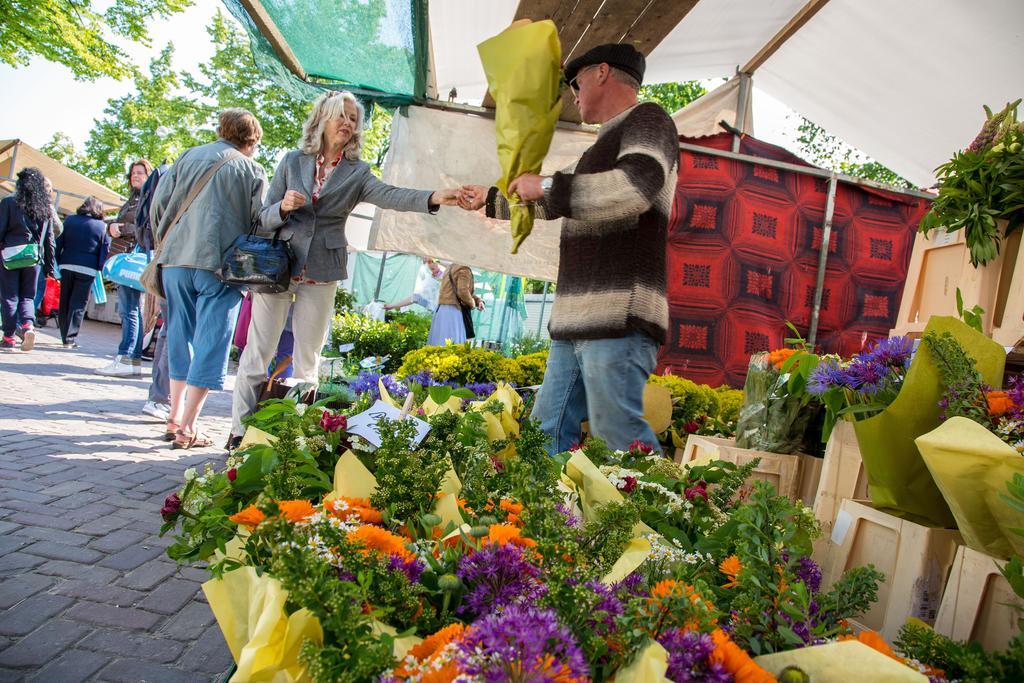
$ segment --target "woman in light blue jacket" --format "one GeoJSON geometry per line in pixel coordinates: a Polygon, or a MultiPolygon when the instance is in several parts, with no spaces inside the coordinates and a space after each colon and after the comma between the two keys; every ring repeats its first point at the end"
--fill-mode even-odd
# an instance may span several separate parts
{"type": "Polygon", "coordinates": [[[364,109],[352,93],[335,91],[320,95],[303,127],[299,148],[288,153],[278,165],[260,219],[264,234],[279,232],[282,239],[288,239],[295,254],[292,288],[281,294],[254,294],[247,345],[240,359],[233,400],[231,450],[240,440],[244,430],[241,420],[255,408],[269,361],[273,355],[293,301],[294,352],[292,366],[296,380],[316,385],[320,355],[333,315],[334,295],[339,282],[346,277],[347,243],[344,226],[352,210],[360,201],[399,211],[436,212],[440,205],[456,205],[456,190],[417,190],[394,187],[378,180],[360,158],[364,109]]]}
{"type": "Polygon", "coordinates": [[[150,208],[154,238],[161,248],[157,261],[161,266],[162,280],[167,299],[168,319],[167,347],[170,382],[170,408],[164,437],[176,448],[207,447],[213,442],[197,430],[196,423],[210,389],[221,389],[227,372],[228,354],[242,294],[238,288],[224,284],[217,277],[225,251],[240,236],[247,233],[258,217],[266,191],[266,173],[252,157],[263,134],[259,121],[248,111],[230,108],[220,113],[217,142],[188,149],[160,180],[150,208]],[[191,190],[219,163],[206,185],[186,207],[191,190]],[[181,219],[173,222],[182,209],[181,219]]]}

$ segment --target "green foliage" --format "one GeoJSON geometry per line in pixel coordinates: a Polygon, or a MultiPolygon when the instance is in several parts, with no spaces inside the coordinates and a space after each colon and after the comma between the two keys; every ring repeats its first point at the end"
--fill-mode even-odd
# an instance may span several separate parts
{"type": "MultiPolygon", "coordinates": [[[[332,347],[337,348],[343,344],[351,343],[355,345],[352,355],[358,358],[391,356],[384,366],[385,372],[393,372],[402,364],[402,360],[406,355],[422,346],[426,341],[429,324],[425,325],[421,321],[413,325],[402,324],[398,322],[377,321],[352,311],[343,311],[335,317],[331,338],[332,347]]],[[[402,319],[411,322],[417,314],[404,314],[402,319]]]]}
{"type": "Polygon", "coordinates": [[[638,94],[638,99],[642,102],[652,101],[658,103],[670,114],[674,113],[705,94],[706,90],[698,80],[680,83],[666,83],[647,85],[642,86],[638,94]]]}
{"type": "Polygon", "coordinates": [[[389,149],[392,119],[394,112],[374,104],[364,125],[363,134],[363,145],[361,159],[369,164],[374,175],[380,178],[383,163],[389,149]]]}
{"type": "Polygon", "coordinates": [[[948,331],[939,335],[934,332],[928,332],[923,339],[930,351],[935,362],[944,390],[944,412],[946,417],[961,416],[972,420],[990,429],[994,428],[994,422],[989,412],[984,382],[976,367],[976,362],[948,331]]]}
{"type": "Polygon", "coordinates": [[[801,155],[813,164],[848,175],[862,178],[899,188],[914,189],[914,184],[876,161],[870,159],[840,139],[827,133],[824,129],[805,118],[801,118],[798,128],[799,135],[798,139],[801,155]]]}
{"type": "Polygon", "coordinates": [[[984,334],[982,317],[984,310],[981,306],[976,304],[970,309],[964,309],[963,297],[960,288],[956,287],[956,302],[958,315],[965,324],[980,333],[984,334]]]}
{"type": "Polygon", "coordinates": [[[263,129],[263,136],[255,158],[269,171],[273,171],[281,154],[296,147],[301,133],[301,127],[311,108],[311,102],[298,101],[278,85],[265,77],[257,67],[250,50],[248,36],[219,9],[206,30],[216,51],[208,62],[199,66],[199,75],[183,74],[183,85],[201,100],[205,109],[207,125],[214,126],[218,112],[226,108],[237,107],[247,109],[255,114],[263,129]]]}
{"type": "Polygon", "coordinates": [[[528,332],[523,334],[515,340],[505,344],[502,348],[502,353],[508,357],[516,357],[549,351],[551,341],[533,333],[528,332]]]}
{"type": "Polygon", "coordinates": [[[357,305],[355,297],[351,291],[339,286],[336,291],[335,296],[334,309],[335,313],[340,313],[346,311],[355,311],[357,305]]]}
{"type": "Polygon", "coordinates": [[[933,229],[942,228],[949,232],[963,229],[973,265],[977,267],[997,258],[1002,240],[1024,223],[1024,123],[1017,123],[1018,98],[994,116],[986,106],[987,121],[977,139],[965,150],[956,153],[952,159],[936,169],[939,185],[939,193],[929,212],[921,221],[920,230],[926,234],[933,229]],[[997,223],[1001,219],[1008,220],[1005,229],[1001,232],[997,223]]]}
{"type": "Polygon", "coordinates": [[[75,2],[62,2],[54,0],[8,0],[2,4],[3,19],[0,23],[0,61],[14,67],[27,65],[33,57],[38,56],[70,68],[76,80],[92,81],[102,77],[121,79],[136,73],[131,57],[111,39],[122,38],[148,46],[150,41],[147,25],[155,19],[166,18],[191,6],[191,0],[117,0],[107,3],[97,3],[92,0],[79,0],[75,2]]]}
{"type": "Polygon", "coordinates": [[[1019,634],[1010,641],[1007,649],[1001,652],[987,654],[977,642],[956,641],[939,634],[923,623],[911,621],[902,627],[894,644],[897,650],[906,658],[916,660],[927,666],[944,671],[946,680],[970,683],[1005,683],[1024,680],[1024,638],[1019,634]]]}
{"type": "Polygon", "coordinates": [[[449,461],[432,449],[412,449],[411,444],[416,428],[410,421],[382,420],[380,424],[381,446],[374,452],[373,460],[378,486],[370,500],[374,507],[396,520],[410,519],[415,515],[428,512],[432,509],[434,497],[449,466],[449,461]]]}
{"type": "Polygon", "coordinates": [[[122,97],[110,99],[101,119],[96,121],[87,141],[85,153],[86,167],[72,167],[99,182],[122,192],[128,192],[126,176],[127,165],[137,158],[146,158],[156,165],[173,161],[189,147],[213,141],[216,136],[208,121],[207,108],[190,96],[181,93],[182,81],[172,65],[173,47],[168,45],[150,62],[148,74],[140,73],[134,78],[134,90],[122,97]]]}
{"type": "Polygon", "coordinates": [[[632,529],[640,520],[640,508],[631,498],[620,502],[612,502],[597,507],[593,518],[585,523],[581,531],[581,550],[585,558],[602,572],[607,572],[618,559],[633,536],[632,529]]]}
{"type": "Polygon", "coordinates": [[[530,386],[542,383],[547,359],[547,352],[543,351],[515,358],[507,358],[499,353],[466,344],[460,345],[449,344],[445,346],[430,346],[416,349],[406,354],[397,372],[398,377],[409,376],[425,370],[430,372],[433,378],[440,381],[453,381],[459,384],[505,381],[520,386],[530,386]]]}

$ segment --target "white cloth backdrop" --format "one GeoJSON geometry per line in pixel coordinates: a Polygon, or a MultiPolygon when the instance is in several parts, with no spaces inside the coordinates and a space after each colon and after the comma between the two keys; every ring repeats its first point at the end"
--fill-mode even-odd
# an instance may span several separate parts
{"type": "MultiPolygon", "coordinates": [[[[511,236],[508,222],[487,219],[478,213],[464,211],[456,207],[442,207],[437,215],[377,210],[369,239],[369,248],[418,254],[449,260],[487,270],[553,281],[557,276],[559,221],[536,221],[532,233],[521,246],[517,255],[511,255],[511,236]]],[[[391,141],[382,179],[393,185],[423,189],[459,186],[468,183],[490,186],[500,177],[493,119],[463,113],[418,107],[400,109],[393,120],[391,141]]],[[[593,143],[595,136],[590,133],[557,129],[542,172],[550,173],[570,165],[593,143]]]]}

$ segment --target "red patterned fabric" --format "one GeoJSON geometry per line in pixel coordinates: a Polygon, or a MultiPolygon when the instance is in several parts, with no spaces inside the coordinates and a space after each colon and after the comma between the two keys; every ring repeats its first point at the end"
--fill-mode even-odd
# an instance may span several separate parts
{"type": "MultiPolygon", "coordinates": [[[[812,311],[828,182],[817,177],[682,150],[675,201],[669,225],[667,255],[670,326],[667,344],[660,349],[658,369],[707,384],[742,386],[750,354],[781,347],[788,332],[784,323],[791,322],[806,336],[812,311]]],[[[917,225],[930,204],[927,200],[838,183],[817,337],[819,350],[847,355],[860,350],[868,339],[886,337],[897,316],[917,225]]],[[[745,154],[803,165],[809,165],[781,148],[746,136],[740,147],[745,154]]],[[[731,134],[682,141],[718,149],[730,149],[731,134]]]]}

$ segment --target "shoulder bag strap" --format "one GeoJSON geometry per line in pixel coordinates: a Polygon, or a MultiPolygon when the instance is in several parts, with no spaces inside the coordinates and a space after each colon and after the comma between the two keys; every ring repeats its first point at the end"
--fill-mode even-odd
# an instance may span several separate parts
{"type": "Polygon", "coordinates": [[[176,226],[193,202],[202,191],[218,170],[229,161],[242,155],[235,150],[229,150],[229,153],[208,169],[200,179],[192,188],[179,209],[173,220],[167,229],[159,243],[156,240],[156,236],[154,232],[154,251],[159,251],[162,242],[166,240],[174,226],[176,226]]]}

